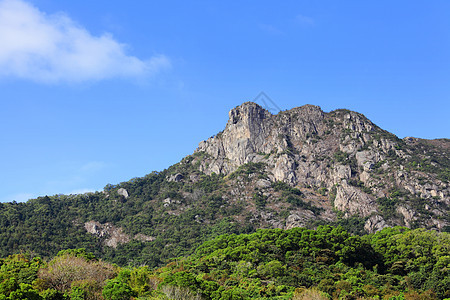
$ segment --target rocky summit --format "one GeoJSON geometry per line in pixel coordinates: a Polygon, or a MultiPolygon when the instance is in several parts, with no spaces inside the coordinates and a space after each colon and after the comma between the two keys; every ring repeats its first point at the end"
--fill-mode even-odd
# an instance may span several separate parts
{"type": "Polygon", "coordinates": [[[288,229],[296,227],[316,228],[320,225],[341,226],[349,232],[360,234],[372,233],[391,226],[432,229],[438,231],[450,231],[450,188],[450,141],[446,139],[428,140],[409,137],[401,139],[377,126],[360,113],[342,109],[326,112],[313,105],[307,105],[272,114],[255,103],[247,102],[231,110],[224,130],[200,144],[194,152],[167,169],[114,185],[108,184],[103,191],[76,195],[59,195],[39,197],[24,203],[0,203],[0,255],[4,256],[22,251],[31,251],[47,257],[55,256],[58,250],[83,247],[104,259],[123,265],[131,264],[155,266],[162,265],[166,259],[188,254],[204,241],[226,233],[251,233],[261,228],[275,228],[288,229]]]}
{"type": "MultiPolygon", "coordinates": [[[[408,137],[402,140],[375,125],[362,114],[342,109],[326,113],[317,106],[306,105],[273,115],[255,103],[247,102],[229,111],[229,120],[224,130],[206,141],[201,142],[196,152],[204,152],[209,155],[201,163],[200,169],[203,173],[230,175],[245,164],[259,164],[265,177],[253,183],[267,198],[266,202],[275,205],[278,199],[269,183],[280,181],[298,189],[303,195],[303,201],[324,210],[320,215],[311,213],[309,209],[300,209],[287,215],[285,227],[303,226],[313,219],[334,220],[340,213],[345,218],[357,216],[365,219],[364,228],[371,233],[388,226],[401,225],[409,227],[421,226],[441,230],[448,225],[448,207],[450,203],[449,174],[449,151],[450,141],[446,139],[432,141],[408,137]]],[[[274,224],[284,223],[283,220],[276,220],[274,224]]],[[[229,197],[237,197],[232,193],[229,197]]]]}

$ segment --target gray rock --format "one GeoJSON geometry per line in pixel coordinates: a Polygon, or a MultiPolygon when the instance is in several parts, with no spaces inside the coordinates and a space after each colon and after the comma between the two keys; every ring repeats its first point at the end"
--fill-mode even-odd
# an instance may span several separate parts
{"type": "Polygon", "coordinates": [[[385,220],[379,215],[373,215],[367,220],[363,228],[369,232],[373,232],[381,230],[386,227],[388,227],[388,226],[385,220]]]}
{"type": "Polygon", "coordinates": [[[117,191],[118,194],[122,196],[126,199],[130,196],[129,195],[126,189],[122,188],[119,188],[117,191]]]}
{"type": "Polygon", "coordinates": [[[167,180],[170,182],[181,182],[184,177],[182,174],[178,173],[177,174],[169,176],[167,180]]]}
{"type": "Polygon", "coordinates": [[[163,206],[166,207],[167,207],[174,202],[171,198],[167,198],[163,200],[163,206]]]}
{"type": "MultiPolygon", "coordinates": [[[[343,110],[325,113],[318,106],[306,105],[273,115],[255,103],[247,102],[229,111],[229,120],[224,130],[216,136],[200,143],[196,151],[208,154],[200,162],[199,171],[209,174],[214,173],[228,175],[244,164],[263,162],[262,171],[271,181],[283,181],[293,187],[303,187],[318,191],[325,188],[329,191],[336,188],[333,207],[344,212],[346,216],[356,215],[363,217],[380,214],[375,198],[388,197],[391,189],[408,190],[413,196],[438,201],[430,204],[430,211],[446,205],[450,205],[450,186],[433,175],[422,172],[411,172],[404,167],[411,164],[406,159],[412,155],[396,137],[380,129],[369,120],[359,113],[343,110]],[[343,151],[344,155],[337,153],[343,151]]],[[[251,174],[238,176],[235,183],[237,187],[230,190],[230,196],[246,200],[243,176],[254,179],[251,174]]],[[[366,227],[377,230],[385,224],[377,217],[368,222],[366,227]]],[[[269,186],[266,182],[256,180],[255,187],[262,188],[269,186]]],[[[406,144],[420,143],[420,139],[406,138],[406,144]]],[[[325,215],[333,214],[331,202],[327,204],[325,215]]],[[[411,217],[410,213],[400,209],[406,221],[411,217]]],[[[402,225],[401,220],[384,220],[396,225],[402,225]]],[[[316,200],[317,194],[313,192],[306,201],[316,200]]],[[[292,216],[289,224],[301,224],[292,216]]]]}
{"type": "Polygon", "coordinates": [[[119,244],[128,243],[131,239],[127,234],[123,233],[123,228],[114,226],[110,223],[106,223],[102,224],[98,222],[94,221],[89,221],[84,224],[86,231],[102,239],[105,246],[116,248],[119,244]]]}
{"type": "Polygon", "coordinates": [[[417,214],[410,208],[405,206],[401,206],[397,207],[396,211],[404,217],[405,226],[410,227],[412,221],[416,220],[417,219],[415,215],[417,214]]]}
{"type": "Polygon", "coordinates": [[[290,215],[288,217],[286,220],[286,224],[285,229],[290,229],[296,227],[305,227],[309,220],[315,218],[315,214],[310,211],[306,210],[306,211],[297,212],[290,215]]]}
{"type": "Polygon", "coordinates": [[[342,181],[342,184],[337,187],[337,192],[336,197],[334,201],[335,208],[342,211],[349,213],[351,215],[357,214],[363,217],[370,215],[372,213],[377,212],[377,207],[375,201],[368,195],[363,192],[357,188],[349,185],[342,181]]]}
{"type": "Polygon", "coordinates": [[[268,180],[262,179],[260,179],[256,182],[256,186],[260,188],[269,188],[271,186],[271,182],[268,180]]]}
{"type": "Polygon", "coordinates": [[[195,183],[196,182],[198,182],[200,178],[200,176],[196,174],[191,174],[189,177],[190,180],[195,183]]]}

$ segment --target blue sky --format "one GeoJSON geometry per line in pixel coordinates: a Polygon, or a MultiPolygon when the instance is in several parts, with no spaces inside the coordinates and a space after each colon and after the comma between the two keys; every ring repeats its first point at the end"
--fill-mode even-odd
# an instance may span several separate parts
{"type": "Polygon", "coordinates": [[[108,183],[114,184],[166,168],[194,151],[199,142],[224,129],[230,109],[246,101],[252,101],[262,90],[283,110],[306,104],[320,105],[324,111],[345,108],[361,112],[378,125],[400,137],[449,138],[450,120],[450,1],[150,1],[134,1],[126,4],[122,1],[0,0],[0,151],[0,201],[24,201],[37,196],[100,190],[108,183]]]}

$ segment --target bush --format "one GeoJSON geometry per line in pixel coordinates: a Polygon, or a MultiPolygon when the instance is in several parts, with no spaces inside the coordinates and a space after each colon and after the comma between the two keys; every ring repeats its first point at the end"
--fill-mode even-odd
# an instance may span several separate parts
{"type": "Polygon", "coordinates": [[[126,300],[131,299],[131,297],[135,296],[135,294],[130,287],[127,282],[122,282],[119,277],[115,279],[109,280],[104,287],[103,290],[102,294],[105,300],[126,300]]]}
{"type": "Polygon", "coordinates": [[[295,294],[293,298],[291,299],[296,300],[326,300],[330,299],[329,295],[321,291],[314,288],[310,288],[312,289],[297,289],[295,294]]]}
{"type": "Polygon", "coordinates": [[[86,259],[69,255],[65,255],[63,256],[57,256],[49,262],[48,268],[42,269],[39,272],[38,276],[43,281],[42,285],[55,289],[63,293],[69,292],[71,289],[72,282],[87,280],[87,281],[94,280],[100,290],[106,280],[114,277],[116,272],[112,265],[99,261],[86,261],[86,259]]]}

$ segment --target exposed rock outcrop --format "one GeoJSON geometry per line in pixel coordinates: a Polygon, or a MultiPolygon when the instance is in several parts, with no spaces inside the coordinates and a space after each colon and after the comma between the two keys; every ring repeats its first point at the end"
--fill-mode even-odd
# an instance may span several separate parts
{"type": "Polygon", "coordinates": [[[167,180],[170,182],[178,182],[183,181],[181,180],[185,177],[182,174],[178,173],[174,175],[168,177],[167,180]]]}
{"type": "Polygon", "coordinates": [[[123,188],[119,188],[117,191],[117,193],[121,196],[122,196],[126,199],[127,199],[129,195],[127,190],[123,188]]]}
{"type": "MultiPolygon", "coordinates": [[[[106,223],[102,224],[98,222],[94,221],[89,221],[84,224],[86,231],[94,235],[98,238],[102,240],[104,245],[115,248],[120,244],[129,243],[133,238],[123,232],[123,228],[115,226],[110,223],[106,223]]],[[[138,234],[134,236],[134,239],[142,241],[153,241],[154,239],[153,237],[142,234],[138,234]]]]}
{"type": "MultiPolygon", "coordinates": [[[[228,175],[236,171],[240,166],[250,163],[263,163],[267,177],[271,182],[282,181],[293,187],[309,188],[329,196],[331,207],[343,212],[345,217],[356,215],[366,220],[366,226],[370,231],[382,229],[388,223],[381,215],[389,218],[390,225],[404,225],[411,226],[412,222],[418,222],[446,212],[446,207],[450,205],[450,188],[448,182],[440,179],[438,165],[429,167],[436,172],[421,172],[417,164],[417,160],[426,161],[430,155],[425,151],[419,152],[412,146],[420,144],[424,147],[434,147],[420,139],[408,138],[402,140],[378,127],[361,114],[346,110],[338,110],[328,113],[323,112],[318,106],[306,105],[273,115],[255,103],[247,102],[229,111],[229,120],[224,130],[215,136],[200,143],[196,152],[204,152],[208,156],[200,162],[199,171],[209,174],[214,173],[228,175]],[[426,203],[429,207],[429,215],[425,216],[422,209],[403,205],[416,198],[424,199],[413,203],[426,203]],[[385,197],[393,208],[379,205],[385,197]],[[396,214],[387,216],[392,209],[396,214]]],[[[306,217],[298,214],[290,217],[287,222],[291,226],[300,225],[306,217]]],[[[440,155],[448,162],[449,158],[448,148],[442,146],[443,151],[440,155]]],[[[316,201],[318,195],[313,193],[309,199],[316,201]]],[[[261,183],[257,184],[262,188],[269,185],[261,183]]],[[[440,143],[448,145],[444,140],[440,143]]]]}

